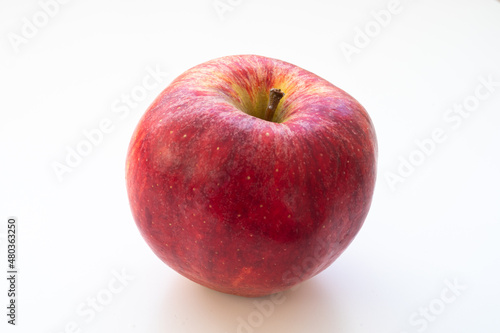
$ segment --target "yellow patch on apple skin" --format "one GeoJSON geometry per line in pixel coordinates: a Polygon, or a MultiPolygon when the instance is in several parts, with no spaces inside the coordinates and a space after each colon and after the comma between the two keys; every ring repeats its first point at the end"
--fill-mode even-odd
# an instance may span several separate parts
{"type": "Polygon", "coordinates": [[[251,277],[252,275],[253,268],[251,267],[243,267],[239,275],[234,279],[232,283],[233,287],[238,287],[241,283],[243,281],[249,276],[251,277]]]}

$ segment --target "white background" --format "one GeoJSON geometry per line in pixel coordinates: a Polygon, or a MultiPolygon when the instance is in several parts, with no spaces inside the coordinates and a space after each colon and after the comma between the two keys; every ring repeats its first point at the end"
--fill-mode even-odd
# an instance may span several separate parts
{"type": "Polygon", "coordinates": [[[0,279],[1,332],[209,332],[385,332],[499,332],[500,328],[500,189],[500,108],[500,0],[401,0],[390,17],[380,14],[394,3],[388,0],[286,1],[240,0],[159,1],[73,0],[63,4],[48,0],[0,1],[0,216],[1,224],[0,265],[6,273],[6,217],[17,216],[19,245],[18,327],[6,324],[7,282],[0,279]],[[252,53],[282,59],[316,73],[353,95],[369,112],[377,129],[379,148],[379,172],[372,208],[361,232],[347,250],[329,269],[284,295],[283,302],[270,306],[270,298],[250,299],[226,295],[203,288],[178,275],[156,258],[142,239],[130,214],[124,180],[125,155],[132,132],[144,110],[172,79],[190,67],[219,56],[252,53]],[[73,168],[58,179],[53,164],[64,164],[69,150],[85,144],[85,132],[97,129],[103,120],[112,127],[73,168]],[[153,69],[162,72],[154,89],[140,90],[143,80],[153,69]],[[124,98],[135,92],[136,100],[124,109],[124,98]],[[428,143],[435,131],[441,134],[442,142],[428,143]],[[217,10],[214,4],[225,5],[226,11],[217,10]],[[452,110],[465,109],[463,118],[452,110]],[[345,53],[348,44],[356,53],[345,53]],[[422,149],[416,142],[428,142],[422,149]],[[492,81],[488,89],[482,81],[492,81]]]}

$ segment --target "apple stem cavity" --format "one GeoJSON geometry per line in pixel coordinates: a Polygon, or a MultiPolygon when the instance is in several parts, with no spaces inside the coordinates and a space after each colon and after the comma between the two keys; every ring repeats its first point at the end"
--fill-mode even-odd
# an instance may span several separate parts
{"type": "Polygon", "coordinates": [[[265,114],[265,120],[272,121],[272,118],[273,119],[279,103],[282,98],[284,97],[285,93],[280,90],[282,89],[273,88],[270,90],[269,97],[269,101],[265,114]]]}

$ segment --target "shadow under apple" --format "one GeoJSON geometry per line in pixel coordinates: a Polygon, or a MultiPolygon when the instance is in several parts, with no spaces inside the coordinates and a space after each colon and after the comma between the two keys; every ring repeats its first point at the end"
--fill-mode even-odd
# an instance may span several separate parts
{"type": "Polygon", "coordinates": [[[303,332],[312,330],[319,333],[336,331],[343,326],[343,321],[336,310],[340,305],[336,303],[332,288],[326,288],[326,285],[312,279],[284,292],[259,298],[248,298],[226,294],[208,289],[179,276],[172,280],[173,284],[168,288],[162,306],[160,323],[161,331],[176,331],[172,328],[182,328],[182,333],[193,332],[242,333],[265,332],[303,332]]]}

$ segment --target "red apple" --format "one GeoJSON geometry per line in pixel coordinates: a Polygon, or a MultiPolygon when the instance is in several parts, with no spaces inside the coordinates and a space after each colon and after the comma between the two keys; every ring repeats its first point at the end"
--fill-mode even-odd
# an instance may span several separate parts
{"type": "Polygon", "coordinates": [[[141,234],[157,256],[180,274],[202,285],[222,292],[250,297],[266,295],[287,289],[317,274],[329,266],[348,246],[360,229],[369,211],[376,177],[377,144],[373,125],[365,109],[351,96],[315,74],[283,61],[252,55],[221,57],[199,65],[180,75],[160,94],[142,117],[131,139],[126,164],[127,187],[132,213],[141,234]]]}

